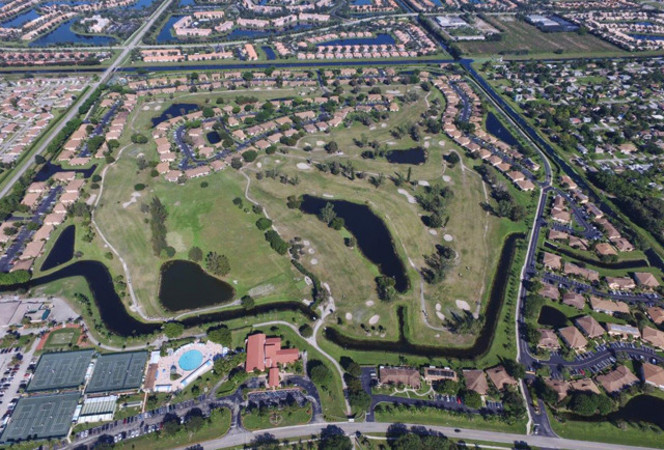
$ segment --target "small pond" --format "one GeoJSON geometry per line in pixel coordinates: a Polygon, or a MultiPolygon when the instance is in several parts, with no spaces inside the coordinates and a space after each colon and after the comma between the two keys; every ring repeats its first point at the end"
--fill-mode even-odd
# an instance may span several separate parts
{"type": "Polygon", "coordinates": [[[82,174],[84,178],[89,178],[94,172],[97,167],[96,164],[91,167],[87,169],[63,169],[60,165],[54,164],[49,161],[43,165],[39,171],[32,180],[38,182],[42,182],[48,180],[52,176],[57,173],[62,172],[73,172],[82,174]]]}
{"type": "Polygon", "coordinates": [[[538,320],[538,324],[542,325],[549,326],[556,328],[564,327],[568,325],[568,321],[566,315],[556,308],[546,305],[542,306],[538,320]]]}
{"type": "Polygon", "coordinates": [[[338,217],[343,218],[345,222],[345,227],[357,240],[358,247],[367,259],[378,266],[380,272],[384,275],[395,279],[395,288],[402,293],[409,289],[409,281],[403,261],[396,252],[391,234],[383,221],[367,205],[341,200],[335,200],[304,195],[301,207],[302,212],[314,215],[318,215],[320,211],[328,202],[332,204],[338,217]]]}
{"type": "Polygon", "coordinates": [[[414,147],[414,148],[403,150],[393,150],[386,152],[385,157],[388,162],[396,164],[406,164],[417,165],[422,164],[426,162],[426,153],[424,149],[420,147],[414,147]]]}
{"type": "Polygon", "coordinates": [[[174,103],[168,108],[162,112],[159,116],[152,118],[152,124],[154,128],[161,123],[175,117],[177,117],[191,113],[196,111],[200,109],[199,105],[195,104],[183,103],[174,103]]]}
{"type": "Polygon", "coordinates": [[[198,264],[184,260],[173,260],[163,264],[161,270],[161,279],[159,295],[159,300],[165,308],[171,311],[189,310],[224,304],[232,300],[234,293],[233,286],[217,278],[206,273],[198,264]]]}
{"type": "Polygon", "coordinates": [[[162,44],[172,42],[178,42],[178,38],[171,34],[171,30],[174,24],[180,19],[185,16],[181,15],[172,15],[167,21],[162,28],[158,34],[156,38],[156,44],[162,44]]]}
{"type": "Polygon", "coordinates": [[[272,47],[268,46],[262,46],[261,48],[266,55],[267,59],[270,60],[274,60],[276,59],[276,55],[272,47]]]}
{"type": "Polygon", "coordinates": [[[72,260],[74,253],[75,231],[75,225],[70,225],[64,229],[58,238],[46,259],[44,261],[41,267],[40,271],[46,271],[72,260]]]}
{"type": "Polygon", "coordinates": [[[486,125],[487,131],[494,136],[506,143],[512,146],[517,146],[518,142],[511,133],[499,120],[492,112],[489,112],[487,116],[486,125]]]}
{"type": "Polygon", "coordinates": [[[212,132],[208,132],[206,135],[207,140],[212,144],[216,144],[220,142],[222,140],[221,139],[217,131],[210,131],[212,132]]]}

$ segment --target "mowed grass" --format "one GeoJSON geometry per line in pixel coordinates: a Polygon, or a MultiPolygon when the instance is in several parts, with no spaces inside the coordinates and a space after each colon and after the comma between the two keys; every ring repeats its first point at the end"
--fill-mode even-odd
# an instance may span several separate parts
{"type": "Polygon", "coordinates": [[[582,35],[575,32],[544,33],[534,26],[510,16],[502,16],[500,17],[491,17],[487,20],[501,31],[502,40],[494,42],[490,41],[478,41],[462,42],[456,43],[464,54],[493,56],[503,53],[507,55],[526,51],[531,54],[551,53],[562,50],[564,54],[598,53],[616,52],[620,50],[611,44],[589,33],[582,35]]]}
{"type": "Polygon", "coordinates": [[[269,409],[266,413],[261,413],[258,409],[250,411],[245,411],[242,415],[242,423],[245,428],[249,430],[256,430],[291,426],[305,424],[311,420],[312,412],[312,405],[308,403],[301,407],[285,407],[282,409],[269,409]]]}
{"type": "Polygon", "coordinates": [[[207,188],[201,187],[201,180],[191,180],[182,185],[167,182],[161,177],[150,178],[148,169],[138,173],[135,160],[140,150],[136,149],[122,155],[115,165],[109,168],[104,181],[104,189],[101,201],[96,213],[97,223],[107,238],[125,260],[132,275],[133,285],[140,302],[145,306],[147,314],[158,314],[163,313],[157,300],[159,288],[159,270],[165,259],[154,255],[151,244],[151,232],[149,224],[145,222],[149,215],[141,212],[141,204],[150,202],[153,197],[158,197],[166,207],[169,215],[166,223],[168,244],[176,249],[175,258],[186,259],[191,246],[199,246],[205,252],[214,251],[227,256],[231,266],[231,272],[225,279],[233,284],[239,297],[244,295],[252,288],[260,286],[265,287],[267,297],[283,299],[299,298],[301,294],[296,285],[296,275],[287,258],[274,252],[254,224],[260,216],[251,212],[245,199],[245,208],[239,208],[232,203],[234,198],[243,196],[242,184],[246,183],[240,174],[229,170],[206,177],[207,188]],[[142,183],[147,186],[135,203],[129,204],[136,183],[142,183]]]}
{"type": "Polygon", "coordinates": [[[443,167],[443,156],[456,147],[439,134],[417,143],[406,137],[397,140],[389,134],[389,129],[399,123],[416,118],[425,108],[424,101],[404,107],[399,114],[386,121],[386,128],[377,123],[369,128],[359,124],[325,133],[309,135],[286,155],[263,156],[260,160],[262,168],[275,168],[291,178],[298,176],[299,185],[293,186],[268,179],[252,180],[251,195],[266,206],[282,234],[289,238],[297,236],[311,243],[302,259],[303,264],[330,286],[336,307],[333,317],[349,335],[394,339],[398,334],[395,303],[385,303],[377,299],[373,280],[379,270],[356,249],[349,249],[342,241],[347,232],[332,230],[314,217],[286,207],[286,198],[290,195],[308,194],[365,203],[385,222],[394,240],[397,252],[406,266],[412,287],[398,298],[411,306],[413,328],[417,338],[437,340],[443,344],[470,345],[475,337],[453,335],[423,326],[420,302],[420,277],[417,271],[425,265],[425,256],[433,253],[436,244],[444,243],[443,234],[450,234],[454,241],[447,243],[460,253],[447,281],[438,286],[423,285],[426,307],[432,324],[440,326],[440,319],[436,324],[435,305],[441,303],[441,311],[457,310],[456,299],[468,301],[474,313],[484,302],[499,253],[504,232],[498,232],[499,220],[486,214],[481,204],[485,199],[481,178],[467,166],[443,167]],[[377,189],[366,180],[353,180],[320,172],[317,168],[297,169],[297,163],[327,161],[353,162],[355,168],[391,176],[397,171],[405,175],[410,166],[413,182],[420,180],[450,186],[455,194],[448,207],[449,221],[446,228],[431,234],[420,219],[423,212],[418,205],[410,203],[400,189],[412,196],[425,188],[405,184],[398,188],[389,180],[377,189]],[[354,138],[358,139],[364,134],[382,143],[393,143],[387,148],[406,148],[416,145],[427,146],[428,160],[424,165],[414,166],[390,164],[385,159],[363,160],[359,155],[363,151],[352,142],[354,138]],[[329,155],[321,148],[332,139],[337,142],[343,155],[329,155]],[[373,330],[362,332],[361,324],[370,329],[369,319],[375,315],[380,317],[373,330]],[[300,150],[306,143],[314,148],[310,153],[300,150]]]}
{"type": "Polygon", "coordinates": [[[80,335],[80,329],[72,329],[66,328],[64,329],[56,330],[50,334],[44,347],[48,349],[61,348],[67,348],[70,344],[74,344],[78,339],[80,335]]]}

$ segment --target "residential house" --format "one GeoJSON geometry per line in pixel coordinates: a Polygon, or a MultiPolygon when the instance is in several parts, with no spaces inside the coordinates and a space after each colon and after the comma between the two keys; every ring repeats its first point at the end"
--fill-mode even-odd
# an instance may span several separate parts
{"type": "Polygon", "coordinates": [[[508,374],[505,368],[501,365],[488,369],[487,368],[486,372],[489,378],[496,387],[500,390],[502,390],[509,386],[515,386],[518,384],[517,380],[508,374]]]}
{"type": "Polygon", "coordinates": [[[538,348],[542,348],[548,350],[559,350],[560,346],[558,339],[558,337],[554,331],[549,329],[539,329],[538,331],[540,334],[540,338],[537,345],[538,348]]]}
{"type": "Polygon", "coordinates": [[[600,375],[596,377],[599,384],[610,394],[616,393],[627,387],[631,386],[639,381],[637,377],[625,366],[621,365],[614,370],[604,375],[600,375]]]}
{"type": "Polygon", "coordinates": [[[485,373],[481,370],[471,369],[469,370],[463,370],[463,374],[466,384],[466,388],[477,393],[481,395],[487,395],[489,388],[485,373]]]}
{"type": "Polygon", "coordinates": [[[393,367],[379,366],[379,379],[381,384],[391,384],[408,386],[415,389],[420,389],[421,385],[421,379],[419,370],[405,367],[393,367]]]}
{"type": "Polygon", "coordinates": [[[644,362],[641,366],[641,374],[644,382],[660,389],[664,390],[664,368],[647,362],[644,362]]]}
{"type": "Polygon", "coordinates": [[[565,327],[558,330],[559,333],[564,342],[570,347],[576,350],[580,350],[585,348],[587,344],[587,340],[586,339],[577,328],[573,326],[568,326],[570,327],[565,327]]]}
{"type": "Polygon", "coordinates": [[[605,330],[597,320],[593,317],[589,315],[586,315],[575,320],[576,326],[583,331],[585,335],[592,339],[602,336],[605,332],[605,330]]]}
{"type": "Polygon", "coordinates": [[[664,349],[664,332],[648,326],[645,326],[641,331],[641,339],[646,342],[661,349],[664,349]]]}

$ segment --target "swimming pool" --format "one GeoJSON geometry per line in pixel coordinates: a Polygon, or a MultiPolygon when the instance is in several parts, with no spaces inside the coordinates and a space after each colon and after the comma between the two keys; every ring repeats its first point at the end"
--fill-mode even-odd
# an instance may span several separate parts
{"type": "Polygon", "coordinates": [[[190,371],[194,370],[200,366],[203,360],[203,354],[198,350],[189,350],[182,355],[178,360],[178,364],[182,370],[186,371],[190,371]]]}

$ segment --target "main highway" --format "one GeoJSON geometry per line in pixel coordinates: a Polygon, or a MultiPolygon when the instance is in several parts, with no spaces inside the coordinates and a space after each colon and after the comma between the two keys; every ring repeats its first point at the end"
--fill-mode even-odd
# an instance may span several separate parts
{"type": "Polygon", "coordinates": [[[68,122],[78,115],[78,108],[86,102],[99,86],[107,82],[111,77],[115,71],[125,60],[130,53],[141,41],[144,35],[172,2],[174,0],[165,0],[151,15],[141,28],[140,28],[130,37],[120,53],[115,59],[99,77],[96,81],[90,84],[88,90],[82,95],[78,99],[60,119],[56,125],[49,132],[49,138],[43,140],[29,158],[25,158],[13,171],[13,174],[0,190],[0,198],[8,194],[16,183],[30,167],[33,163],[33,157],[39,155],[43,154],[50,143],[52,138],[62,131],[68,122]]]}

